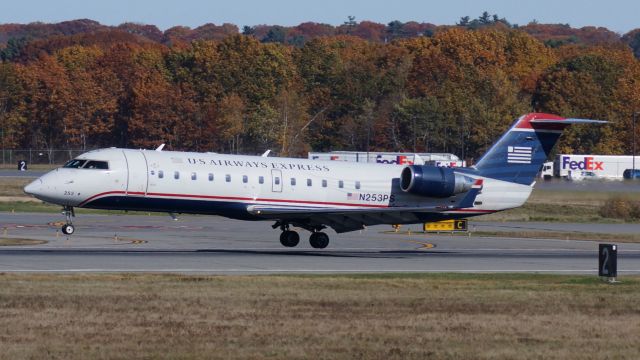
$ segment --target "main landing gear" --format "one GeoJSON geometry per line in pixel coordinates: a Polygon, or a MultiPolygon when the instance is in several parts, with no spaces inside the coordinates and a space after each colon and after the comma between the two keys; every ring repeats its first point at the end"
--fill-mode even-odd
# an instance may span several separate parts
{"type": "Polygon", "coordinates": [[[66,218],[66,223],[62,226],[61,230],[63,234],[67,235],[71,235],[74,233],[75,229],[73,225],[72,224],[72,217],[75,217],[75,213],[73,207],[69,206],[64,206],[62,212],[63,216],[64,214],[66,218]]]}
{"type": "Polygon", "coordinates": [[[310,236],[309,242],[312,247],[321,249],[327,247],[329,243],[329,238],[327,234],[323,232],[313,232],[310,236]]]}
{"type": "MultiPolygon", "coordinates": [[[[289,224],[277,222],[273,227],[275,228],[280,227],[282,231],[280,237],[280,241],[283,246],[288,247],[294,247],[298,245],[300,240],[299,234],[295,231],[289,230],[289,224]]],[[[325,248],[328,246],[330,240],[328,235],[325,233],[318,230],[322,229],[310,229],[306,229],[312,231],[309,240],[310,245],[314,248],[320,249],[325,248]]]]}

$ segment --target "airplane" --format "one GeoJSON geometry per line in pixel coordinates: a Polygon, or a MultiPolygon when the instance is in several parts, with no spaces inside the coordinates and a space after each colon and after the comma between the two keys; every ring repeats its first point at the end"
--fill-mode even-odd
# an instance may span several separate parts
{"type": "Polygon", "coordinates": [[[382,224],[409,224],[471,217],[519,207],[525,203],[532,191],[536,175],[565,128],[574,124],[605,123],[607,121],[565,118],[553,114],[531,113],[519,118],[474,166],[466,168],[450,168],[422,165],[405,166],[268,157],[268,152],[261,156],[228,155],[213,153],[184,152],[144,150],[109,148],[89,151],[67,162],[63,167],[52,170],[26,186],[24,192],[46,202],[61,205],[66,221],[61,231],[68,236],[76,231],[71,221],[75,215],[74,208],[84,208],[154,212],[179,213],[217,215],[240,220],[266,220],[275,222],[272,227],[281,229],[280,242],[284,247],[296,247],[301,238],[292,226],[310,231],[309,243],[314,248],[326,248],[330,238],[323,230],[329,227],[339,233],[363,229],[367,226],[382,224]]]}

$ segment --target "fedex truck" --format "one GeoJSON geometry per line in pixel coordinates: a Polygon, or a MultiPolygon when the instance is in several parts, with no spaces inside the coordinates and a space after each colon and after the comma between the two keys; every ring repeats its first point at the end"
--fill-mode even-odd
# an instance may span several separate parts
{"type": "MultiPolygon", "coordinates": [[[[556,177],[570,178],[577,174],[591,174],[597,178],[608,179],[623,179],[624,170],[633,168],[633,156],[617,155],[582,155],[558,154],[554,162],[553,171],[556,177]]],[[[640,158],[636,157],[635,167],[640,169],[640,158]]]]}
{"type": "Polygon", "coordinates": [[[424,165],[426,164],[445,167],[462,167],[466,166],[465,161],[459,159],[456,155],[447,153],[412,153],[390,152],[371,152],[345,151],[334,151],[325,153],[317,152],[312,152],[308,153],[308,159],[339,161],[364,162],[384,164],[409,165],[424,165]]]}

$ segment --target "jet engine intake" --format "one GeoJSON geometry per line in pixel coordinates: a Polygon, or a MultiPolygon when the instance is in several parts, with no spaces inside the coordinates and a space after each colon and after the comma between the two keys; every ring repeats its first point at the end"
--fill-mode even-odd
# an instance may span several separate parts
{"type": "Polygon", "coordinates": [[[425,166],[411,165],[406,167],[402,170],[400,184],[402,191],[422,196],[442,198],[465,192],[471,189],[474,180],[467,176],[457,173],[451,168],[432,166],[425,166]]]}

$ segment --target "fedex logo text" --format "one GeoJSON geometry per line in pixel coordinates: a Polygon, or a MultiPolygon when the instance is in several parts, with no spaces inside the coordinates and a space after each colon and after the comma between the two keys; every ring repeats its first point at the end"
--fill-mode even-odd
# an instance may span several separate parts
{"type": "Polygon", "coordinates": [[[570,157],[564,156],[562,160],[562,169],[579,170],[603,170],[603,161],[594,161],[593,157],[584,157],[584,161],[572,161],[570,157]]]}

